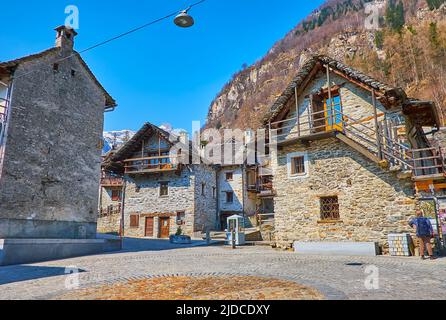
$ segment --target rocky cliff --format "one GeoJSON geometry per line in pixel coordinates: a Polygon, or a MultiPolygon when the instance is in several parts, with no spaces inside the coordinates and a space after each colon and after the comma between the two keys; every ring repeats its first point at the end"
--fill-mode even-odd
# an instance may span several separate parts
{"type": "Polygon", "coordinates": [[[297,72],[301,64],[312,54],[323,53],[368,73],[382,81],[406,89],[413,97],[434,100],[440,108],[444,109],[446,104],[446,81],[444,74],[446,67],[446,5],[444,0],[380,0],[376,1],[362,0],[329,0],[303,21],[302,21],[281,40],[277,42],[264,58],[234,75],[217,96],[210,106],[206,128],[258,128],[263,115],[297,72]],[[379,30],[366,29],[365,21],[368,16],[365,9],[368,4],[380,9],[379,30]]]}

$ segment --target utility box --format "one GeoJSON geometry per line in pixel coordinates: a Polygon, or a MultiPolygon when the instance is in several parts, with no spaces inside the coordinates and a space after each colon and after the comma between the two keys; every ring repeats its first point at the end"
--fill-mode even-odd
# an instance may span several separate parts
{"type": "Polygon", "coordinates": [[[243,216],[236,215],[229,217],[227,220],[227,224],[228,228],[227,231],[226,244],[231,245],[232,245],[233,241],[233,235],[234,233],[235,241],[235,245],[239,246],[247,244],[246,243],[246,237],[244,229],[244,220],[243,216]]]}

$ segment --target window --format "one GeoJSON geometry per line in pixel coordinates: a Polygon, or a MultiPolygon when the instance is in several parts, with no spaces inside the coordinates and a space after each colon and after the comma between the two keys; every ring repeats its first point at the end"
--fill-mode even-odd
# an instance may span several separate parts
{"type": "Polygon", "coordinates": [[[206,185],[207,184],[203,183],[201,185],[201,195],[204,196],[205,194],[205,189],[206,185]]]}
{"type": "Polygon", "coordinates": [[[133,228],[138,228],[139,226],[139,215],[130,215],[130,227],[133,228]]]}
{"type": "Polygon", "coordinates": [[[299,157],[295,157],[291,158],[291,174],[294,175],[300,175],[305,174],[305,157],[303,156],[297,156],[299,157]]]}
{"type": "Polygon", "coordinates": [[[179,211],[181,212],[177,212],[177,224],[180,225],[184,225],[185,223],[185,217],[186,213],[183,211],[179,211]]]}
{"type": "Polygon", "coordinates": [[[329,197],[321,197],[320,200],[321,220],[339,220],[340,218],[339,204],[338,200],[338,196],[331,196],[329,197]]]}
{"type": "Polygon", "coordinates": [[[288,171],[288,175],[289,179],[293,179],[304,178],[308,176],[309,172],[309,167],[308,154],[306,153],[296,152],[297,153],[288,154],[287,159],[288,171]]]}
{"type": "Polygon", "coordinates": [[[169,183],[167,182],[160,182],[160,196],[168,196],[169,192],[168,187],[169,183]]]}
{"type": "Polygon", "coordinates": [[[76,70],[72,69],[71,71],[71,75],[73,78],[76,74],[76,70]]]}
{"type": "Polygon", "coordinates": [[[226,192],[226,202],[229,203],[233,203],[234,201],[234,193],[232,192],[226,192]]]}
{"type": "Polygon", "coordinates": [[[60,64],[57,63],[53,64],[53,70],[54,72],[58,72],[59,70],[59,65],[60,64]]]}
{"type": "Polygon", "coordinates": [[[115,189],[113,190],[112,191],[112,197],[111,195],[112,201],[121,201],[121,190],[115,189]]]}
{"type": "Polygon", "coordinates": [[[233,172],[227,172],[226,175],[226,181],[233,181],[233,172]]]}
{"type": "Polygon", "coordinates": [[[216,187],[213,187],[212,190],[212,194],[214,200],[216,197],[216,187]]]}

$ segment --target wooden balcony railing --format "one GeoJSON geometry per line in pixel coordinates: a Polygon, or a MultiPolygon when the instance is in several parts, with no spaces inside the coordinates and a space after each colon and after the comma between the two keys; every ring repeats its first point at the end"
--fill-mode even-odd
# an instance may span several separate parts
{"type": "Polygon", "coordinates": [[[122,210],[121,204],[117,205],[112,205],[105,208],[101,208],[99,214],[99,218],[107,217],[108,216],[117,215],[121,214],[121,208],[122,210]]]}
{"type": "Polygon", "coordinates": [[[179,156],[160,156],[158,157],[146,157],[133,159],[129,159],[124,161],[125,165],[125,173],[127,174],[150,173],[166,171],[173,171],[177,170],[179,166],[178,162],[179,156]]]}
{"type": "Polygon", "coordinates": [[[120,178],[112,177],[104,177],[106,178],[101,178],[101,186],[104,187],[122,187],[124,184],[124,180],[120,178]]]}
{"type": "Polygon", "coordinates": [[[373,117],[361,119],[354,119],[336,109],[333,112],[321,111],[308,114],[308,120],[304,121],[302,117],[298,118],[295,117],[271,123],[270,126],[270,140],[279,143],[307,137],[325,132],[334,132],[338,134],[342,134],[352,139],[358,144],[365,148],[379,159],[387,161],[390,166],[398,166],[404,171],[412,171],[413,178],[419,178],[445,175],[446,171],[446,165],[444,156],[439,148],[412,149],[405,144],[390,136],[385,132],[391,132],[396,128],[390,128],[387,123],[377,122],[373,125],[373,117]]]}

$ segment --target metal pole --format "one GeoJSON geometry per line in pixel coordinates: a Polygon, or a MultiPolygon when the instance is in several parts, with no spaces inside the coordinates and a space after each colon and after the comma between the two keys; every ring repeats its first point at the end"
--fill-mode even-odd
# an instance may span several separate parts
{"type": "Polygon", "coordinates": [[[232,248],[232,249],[236,249],[236,233],[234,228],[231,232],[232,248]]]}

